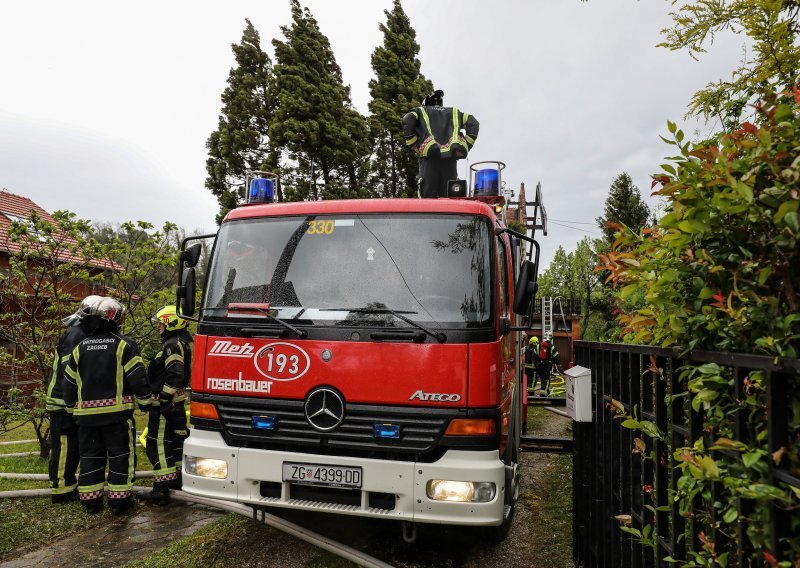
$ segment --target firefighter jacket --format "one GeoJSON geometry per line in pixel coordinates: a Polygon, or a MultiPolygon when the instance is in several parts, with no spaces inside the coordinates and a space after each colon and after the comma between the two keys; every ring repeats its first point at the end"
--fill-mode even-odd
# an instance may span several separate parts
{"type": "Polygon", "coordinates": [[[76,345],[87,336],[87,322],[77,322],[62,333],[57,342],[55,350],[51,375],[46,387],[46,409],[51,412],[61,411],[67,409],[63,398],[62,387],[64,372],[72,352],[76,345]]]}
{"type": "Polygon", "coordinates": [[[190,382],[192,352],[191,347],[192,337],[186,330],[172,331],[167,331],[162,334],[162,348],[151,362],[148,369],[149,382],[153,394],[161,393],[173,397],[173,401],[177,402],[186,398],[185,391],[190,382]]]}
{"type": "Polygon", "coordinates": [[[119,333],[113,325],[105,322],[97,330],[79,343],[72,352],[66,368],[63,384],[63,394],[66,405],[73,408],[73,414],[79,426],[98,426],[126,420],[131,416],[135,402],[141,405],[150,405],[150,390],[147,379],[147,373],[135,342],[119,333]]]}
{"type": "Polygon", "coordinates": [[[406,145],[413,148],[417,155],[421,158],[425,158],[438,156],[442,158],[459,159],[465,158],[477,139],[479,128],[479,123],[475,117],[460,111],[455,107],[420,106],[407,113],[403,119],[403,133],[406,145]]]}

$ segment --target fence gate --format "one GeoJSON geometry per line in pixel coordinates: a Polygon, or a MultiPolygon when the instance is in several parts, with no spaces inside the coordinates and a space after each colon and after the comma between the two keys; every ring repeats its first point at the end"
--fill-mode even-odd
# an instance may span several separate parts
{"type": "MultiPolygon", "coordinates": [[[[701,498],[696,498],[691,511],[684,516],[669,498],[669,489],[675,489],[680,474],[673,455],[674,449],[693,445],[698,439],[713,440],[714,432],[703,431],[704,414],[692,410],[691,395],[666,398],[668,394],[681,394],[685,388],[679,383],[679,369],[687,364],[717,363],[732,374],[736,395],[743,395],[746,377],[753,371],[763,371],[766,378],[766,396],[769,454],[797,444],[797,432],[791,430],[791,394],[796,398],[800,389],[800,359],[779,359],[758,355],[711,352],[694,352],[679,358],[673,351],[645,346],[586,342],[576,342],[575,363],[592,370],[593,423],[574,423],[573,516],[573,554],[576,568],[666,567],[675,565],[664,559],[686,560],[688,551],[701,549],[700,530],[710,531],[719,551],[733,548],[723,534],[695,525],[696,514],[713,508],[701,498]],[[622,427],[610,409],[611,405],[620,405],[626,414],[633,415],[635,406],[640,419],[653,422],[665,436],[660,437],[622,427]],[[621,515],[630,515],[630,526],[639,529],[650,524],[653,546],[643,546],[620,529],[621,515]],[[634,452],[654,452],[655,460],[644,460],[634,452]]],[[[792,521],[797,522],[798,510],[791,513],[773,504],[770,522],[773,554],[780,560],[787,560],[785,539],[793,535],[792,521]]],[[[728,558],[728,566],[750,566],[746,535],[749,501],[739,498],[736,504],[739,519],[735,539],[740,556],[728,558]]],[[[778,464],[769,458],[769,482],[774,486],[781,482],[800,488],[800,476],[787,459],[778,464]]],[[[751,442],[744,407],[734,418],[736,441],[751,442]]],[[[712,457],[731,451],[721,449],[712,451],[712,457]]],[[[720,487],[713,487],[712,502],[720,487]]],[[[763,559],[758,557],[753,565],[762,565],[763,559]]]]}

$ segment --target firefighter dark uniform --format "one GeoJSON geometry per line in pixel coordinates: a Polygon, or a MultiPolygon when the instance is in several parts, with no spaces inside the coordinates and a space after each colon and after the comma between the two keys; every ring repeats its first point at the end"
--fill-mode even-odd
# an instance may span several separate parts
{"type": "Polygon", "coordinates": [[[46,408],[50,417],[50,437],[49,476],[51,483],[51,498],[54,503],[70,501],[77,497],[77,489],[78,485],[76,475],[79,457],[78,446],[78,428],[72,416],[72,409],[67,409],[62,393],[62,382],[65,368],[75,346],[86,337],[85,324],[77,320],[59,337],[55,351],[52,371],[47,387],[46,408]]]}
{"type": "Polygon", "coordinates": [[[457,168],[457,160],[465,158],[477,139],[480,124],[474,116],[461,112],[457,107],[442,107],[443,91],[435,91],[433,95],[425,99],[424,104],[408,112],[403,119],[403,133],[406,145],[414,150],[419,158],[419,175],[421,186],[421,197],[426,198],[447,197],[447,181],[458,179],[457,168]]]}
{"type": "Polygon", "coordinates": [[[553,345],[551,339],[546,339],[542,341],[539,350],[539,359],[537,365],[537,373],[541,381],[541,387],[544,392],[544,396],[547,396],[550,377],[553,368],[554,360],[559,354],[553,345]]]}
{"type": "Polygon", "coordinates": [[[535,386],[536,380],[536,365],[539,355],[539,347],[538,338],[535,336],[530,338],[529,343],[524,350],[524,366],[527,383],[527,388],[531,389],[535,386]]]}
{"type": "Polygon", "coordinates": [[[153,466],[155,480],[152,493],[144,497],[160,503],[166,503],[169,498],[169,489],[177,489],[181,487],[180,465],[182,460],[183,442],[189,436],[185,410],[186,390],[189,383],[191,367],[191,336],[185,329],[189,322],[178,317],[174,306],[167,306],[158,311],[153,319],[162,325],[162,349],[150,363],[148,373],[152,394],[146,442],[146,453],[153,466]]]}
{"type": "MultiPolygon", "coordinates": [[[[118,332],[118,323],[112,309],[110,317],[89,316],[97,320],[97,327],[74,348],[66,368],[63,390],[66,406],[74,408],[73,415],[78,425],[80,455],[79,496],[87,512],[96,513],[102,509],[106,472],[108,465],[108,504],[114,514],[120,514],[133,506],[132,491],[136,462],[133,414],[134,405],[148,406],[150,402],[150,391],[147,381],[147,373],[135,342],[118,332]]],[[[102,302],[98,310],[104,310],[102,302]]]]}

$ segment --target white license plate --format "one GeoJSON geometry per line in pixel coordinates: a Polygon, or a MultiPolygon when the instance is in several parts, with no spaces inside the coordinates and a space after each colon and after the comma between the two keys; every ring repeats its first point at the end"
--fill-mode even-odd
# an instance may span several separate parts
{"type": "Polygon", "coordinates": [[[282,467],[283,481],[313,485],[353,488],[362,488],[362,467],[356,467],[284,462],[282,467]]]}

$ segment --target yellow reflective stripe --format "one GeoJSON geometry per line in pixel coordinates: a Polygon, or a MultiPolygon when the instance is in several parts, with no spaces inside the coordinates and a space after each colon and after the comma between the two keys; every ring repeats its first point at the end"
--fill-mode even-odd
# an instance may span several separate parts
{"type": "Polygon", "coordinates": [[[79,486],[79,493],[86,493],[101,490],[105,487],[105,482],[101,482],[90,486],[79,486]]]}
{"type": "Polygon", "coordinates": [[[415,136],[408,138],[405,140],[405,144],[408,146],[412,145],[416,143],[418,139],[418,138],[415,134],[415,136]]]}
{"type": "Polygon", "coordinates": [[[469,116],[469,114],[468,113],[464,113],[463,116],[463,124],[466,124],[468,120],[469,116]]]}
{"type": "Polygon", "coordinates": [[[427,133],[432,136],[432,133],[428,115],[424,108],[425,107],[419,107],[420,110],[422,114],[423,119],[427,129],[427,133]]]}
{"type": "Polygon", "coordinates": [[[144,364],[142,358],[139,356],[134,356],[123,368],[125,373],[129,372],[135,365],[141,363],[142,365],[144,364]]]}
{"type": "Polygon", "coordinates": [[[146,425],[139,438],[139,442],[142,447],[146,448],[146,444],[147,436],[149,429],[146,425]]]}
{"type": "Polygon", "coordinates": [[[137,403],[141,405],[148,405],[152,402],[149,396],[147,397],[138,397],[137,395],[136,399],[137,403]]]}
{"type": "Polygon", "coordinates": [[[128,426],[129,446],[129,460],[128,465],[129,465],[127,489],[130,489],[135,478],[135,462],[136,458],[135,449],[135,428],[132,420],[128,418],[127,422],[128,426]]]}
{"type": "Polygon", "coordinates": [[[59,360],[58,354],[56,351],[54,359],[51,376],[47,391],[47,396],[50,397],[54,388],[57,379],[59,360]]]}
{"type": "Polygon", "coordinates": [[[176,353],[167,358],[164,364],[166,368],[170,363],[178,361],[182,363],[183,363],[183,355],[181,354],[176,353]]]}
{"type": "Polygon", "coordinates": [[[412,110],[411,112],[410,110],[410,114],[414,115],[414,117],[418,119],[419,117],[418,112],[417,114],[416,110],[412,110]]]}
{"type": "Polygon", "coordinates": [[[157,447],[159,463],[162,469],[168,468],[166,460],[164,444],[164,437],[166,424],[166,420],[163,415],[159,417],[159,430],[157,438],[157,447]]]}
{"type": "Polygon", "coordinates": [[[116,355],[117,368],[116,369],[116,404],[122,404],[123,390],[123,383],[124,373],[122,363],[122,357],[126,343],[122,340],[118,345],[116,355]]]}
{"type": "Polygon", "coordinates": [[[53,488],[50,493],[57,495],[69,493],[73,491],[78,487],[77,483],[68,486],[57,488],[53,488]]]}
{"type": "Polygon", "coordinates": [[[470,146],[474,145],[475,141],[475,139],[468,135],[465,135],[465,138],[467,142],[468,142],[470,146]]]}
{"type": "Polygon", "coordinates": [[[78,376],[77,372],[72,370],[70,366],[65,369],[65,373],[75,380],[77,380],[78,376]]]}
{"type": "Polygon", "coordinates": [[[458,141],[458,136],[459,132],[458,125],[458,110],[456,107],[452,107],[452,112],[453,132],[449,141],[447,145],[451,145],[458,141]]]}
{"type": "Polygon", "coordinates": [[[162,389],[162,392],[166,394],[173,394],[178,391],[175,388],[165,384],[162,389]]]}
{"type": "Polygon", "coordinates": [[[83,408],[78,407],[73,410],[74,415],[80,416],[111,413],[126,410],[131,410],[135,407],[133,403],[124,403],[120,404],[116,404],[112,406],[101,407],[83,408]]]}
{"type": "Polygon", "coordinates": [[[119,485],[115,485],[109,484],[106,486],[109,491],[116,492],[121,492],[130,491],[132,487],[133,483],[132,482],[128,484],[119,485]]]}
{"type": "Polygon", "coordinates": [[[60,360],[63,363],[68,363],[71,356],[71,354],[67,354],[67,355],[62,356],[60,360]]]}
{"type": "Polygon", "coordinates": [[[56,488],[57,486],[65,484],[65,474],[66,458],[68,450],[68,439],[66,435],[61,435],[60,438],[61,445],[60,446],[60,450],[57,474],[56,488]]]}

